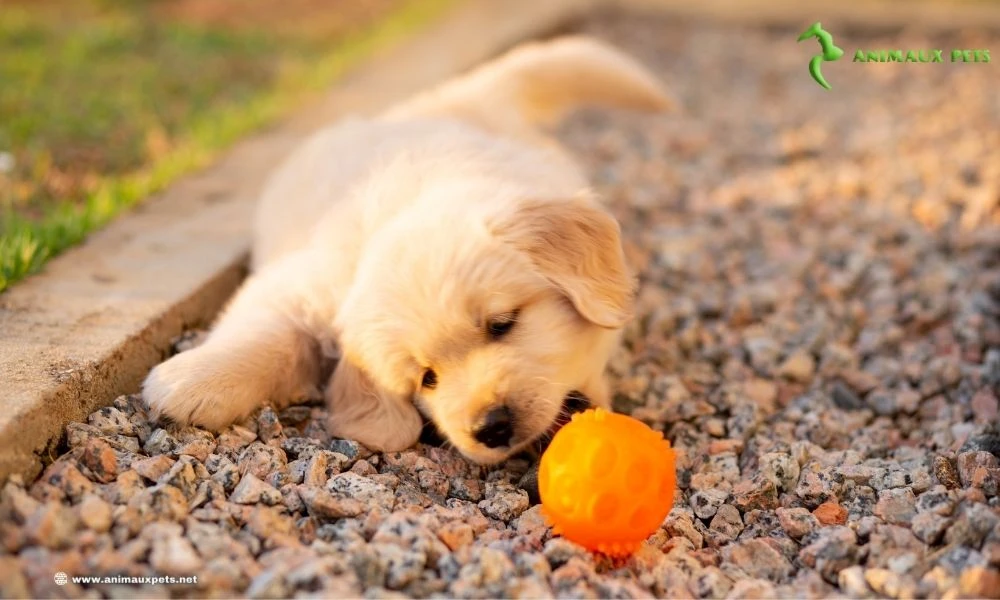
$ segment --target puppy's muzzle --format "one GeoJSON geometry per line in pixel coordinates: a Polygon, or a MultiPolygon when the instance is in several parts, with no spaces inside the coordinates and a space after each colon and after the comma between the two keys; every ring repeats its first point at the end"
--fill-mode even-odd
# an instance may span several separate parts
{"type": "Polygon", "coordinates": [[[481,424],[474,432],[474,438],[488,448],[497,448],[509,446],[514,433],[513,413],[507,406],[501,406],[490,409],[483,418],[481,424]]]}

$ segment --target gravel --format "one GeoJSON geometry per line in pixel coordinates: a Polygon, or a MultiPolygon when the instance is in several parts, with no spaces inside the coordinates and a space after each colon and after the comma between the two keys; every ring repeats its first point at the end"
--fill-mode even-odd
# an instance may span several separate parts
{"type": "MultiPolygon", "coordinates": [[[[678,451],[678,493],[673,511],[641,550],[628,560],[608,561],[552,535],[519,482],[529,466],[524,460],[490,468],[470,464],[449,450],[427,444],[385,456],[325,434],[323,406],[266,409],[217,436],[194,428],[166,430],[150,422],[137,396],[128,396],[68,427],[65,450],[34,483],[12,478],[0,492],[0,597],[272,596],[563,597],[979,597],[1000,595],[1000,432],[997,428],[1000,356],[1000,106],[990,65],[861,65],[843,61],[824,70],[834,89],[824,92],[807,75],[808,52],[794,44],[798,31],[606,15],[582,28],[617,42],[658,70],[686,107],[684,114],[656,117],[585,111],[559,129],[621,220],[632,260],[643,273],[637,314],[610,369],[618,391],[614,406],[663,430],[678,451]],[[197,584],[56,584],[59,572],[91,576],[198,576],[197,584]]],[[[970,31],[937,38],[906,29],[867,32],[855,28],[835,37],[852,54],[854,47],[997,47],[998,34],[970,31]]]]}

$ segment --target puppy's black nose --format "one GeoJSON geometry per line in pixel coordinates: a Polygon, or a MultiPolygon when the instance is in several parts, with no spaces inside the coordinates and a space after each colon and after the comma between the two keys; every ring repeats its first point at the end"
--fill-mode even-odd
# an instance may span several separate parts
{"type": "Polygon", "coordinates": [[[482,425],[474,433],[475,439],[490,448],[495,448],[509,445],[514,432],[512,413],[505,405],[490,410],[486,415],[482,425]]]}

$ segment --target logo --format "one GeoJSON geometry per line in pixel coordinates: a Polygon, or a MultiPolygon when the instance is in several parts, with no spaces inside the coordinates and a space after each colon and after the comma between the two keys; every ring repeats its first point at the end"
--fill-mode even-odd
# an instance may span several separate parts
{"type": "Polygon", "coordinates": [[[809,67],[809,71],[814,80],[820,85],[827,90],[831,89],[831,85],[826,81],[822,74],[821,67],[823,62],[832,62],[839,59],[844,55],[844,51],[833,43],[833,38],[831,34],[823,29],[819,21],[814,23],[799,36],[797,41],[800,42],[815,37],[820,44],[821,54],[817,54],[810,60],[809,67]]]}
{"type": "MultiPolygon", "coordinates": [[[[946,54],[944,49],[925,48],[921,49],[884,49],[864,50],[859,48],[855,51],[852,63],[946,63],[945,56],[949,57],[951,63],[991,63],[990,49],[980,48],[956,48],[950,50],[950,54],[946,54]]],[[[798,42],[814,38],[819,42],[821,53],[813,56],[809,63],[809,71],[813,79],[825,89],[830,90],[831,86],[823,76],[821,69],[824,62],[834,62],[843,57],[845,53],[843,49],[834,44],[832,35],[822,27],[818,20],[797,37],[798,42]]]]}
{"type": "MultiPolygon", "coordinates": [[[[858,49],[855,54],[853,62],[864,62],[884,63],[888,62],[925,63],[941,63],[945,62],[942,49],[921,49],[917,50],[887,49],[865,51],[858,49]]],[[[990,63],[990,49],[953,49],[950,53],[950,62],[977,63],[990,63]]]]}
{"type": "Polygon", "coordinates": [[[58,572],[54,574],[54,581],[57,585],[62,586],[66,585],[68,581],[68,575],[64,572],[58,572]]]}

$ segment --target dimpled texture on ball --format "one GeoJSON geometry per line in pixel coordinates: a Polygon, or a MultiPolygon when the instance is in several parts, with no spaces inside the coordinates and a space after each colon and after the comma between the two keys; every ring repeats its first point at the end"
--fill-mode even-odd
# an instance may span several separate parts
{"type": "Polygon", "coordinates": [[[591,550],[614,556],[629,555],[658,528],[672,507],[676,480],[674,451],[662,435],[636,419],[597,408],[576,414],[554,437],[541,459],[538,477],[539,492],[544,515],[556,533],[591,550]]]}

